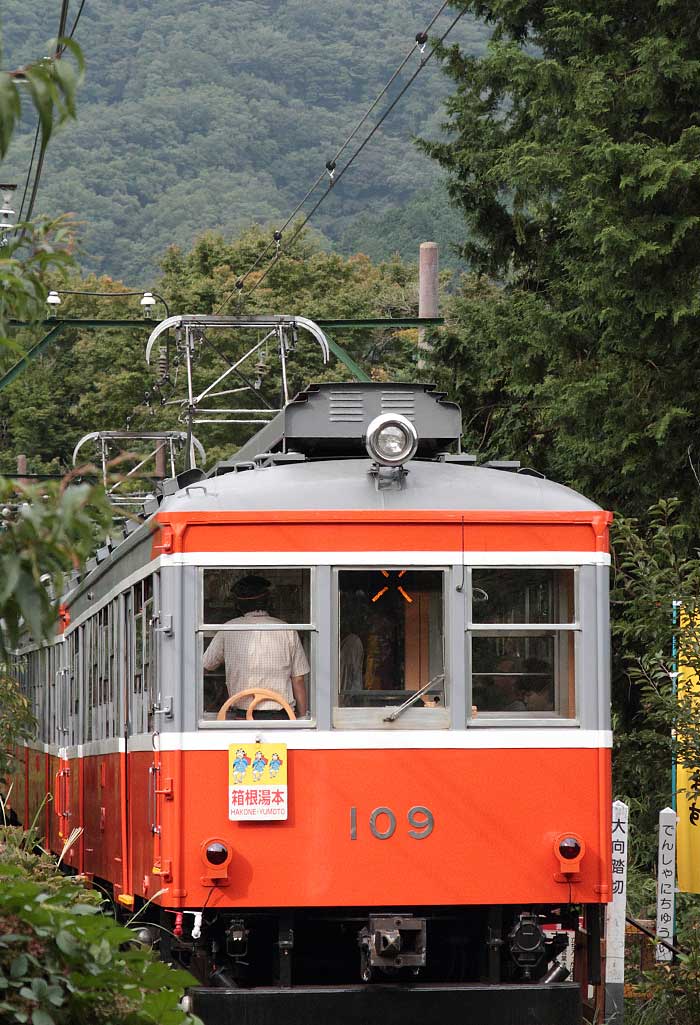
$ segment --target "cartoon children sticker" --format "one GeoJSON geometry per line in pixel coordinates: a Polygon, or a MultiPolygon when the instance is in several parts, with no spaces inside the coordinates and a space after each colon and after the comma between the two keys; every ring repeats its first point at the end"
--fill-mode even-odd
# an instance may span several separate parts
{"type": "Polygon", "coordinates": [[[277,753],[273,753],[270,760],[269,767],[269,775],[271,779],[276,779],[280,768],[283,764],[277,753]]]}
{"type": "Polygon", "coordinates": [[[243,748],[237,749],[233,763],[233,784],[243,783],[246,772],[250,763],[250,759],[246,754],[243,748]]]}
{"type": "Polygon", "coordinates": [[[264,769],[267,764],[267,760],[263,755],[261,750],[257,750],[255,753],[252,765],[253,774],[253,781],[258,782],[261,780],[264,769]]]}

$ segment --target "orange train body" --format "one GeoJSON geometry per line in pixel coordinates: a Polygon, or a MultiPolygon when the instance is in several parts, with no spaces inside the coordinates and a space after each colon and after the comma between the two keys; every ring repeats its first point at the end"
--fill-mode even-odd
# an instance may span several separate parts
{"type": "MultiPolygon", "coordinates": [[[[334,917],[346,908],[350,917],[336,923],[342,934],[355,930],[350,948],[341,938],[335,972],[342,983],[353,977],[341,957],[357,956],[357,916],[400,911],[431,928],[440,962],[421,962],[433,979],[473,984],[535,980],[549,1002],[546,980],[558,946],[541,932],[545,920],[576,932],[583,907],[589,934],[600,938],[599,910],[611,898],[611,783],[606,616],[609,513],[558,486],[489,469],[448,466],[433,458],[415,462],[395,493],[370,483],[348,508],[319,507],[341,476],[372,478],[358,459],[325,474],[323,460],[212,478],[223,494],[198,501],[197,485],[174,492],[136,535],[121,572],[118,559],[91,591],[86,583],[64,602],[57,648],[79,635],[83,677],[88,671],[83,630],[98,610],[122,601],[115,619],[95,621],[98,628],[130,639],[114,657],[127,684],[112,715],[112,730],[23,750],[12,802],[30,823],[48,791],[54,799],[39,815],[50,848],[58,853],[77,826],[83,832],[64,855],[64,865],[110,886],[118,903],[134,909],[148,901],[169,934],[185,910],[218,931],[214,950],[226,951],[225,985],[292,984],[268,952],[248,977],[240,937],[250,927],[282,950],[292,916],[301,953],[299,979],[316,980],[309,967],[318,923],[332,935],[334,917]],[[260,721],[259,730],[216,722],[214,711],[189,699],[199,686],[203,694],[202,649],[213,631],[203,610],[206,573],[264,573],[267,566],[273,573],[300,566],[319,586],[307,604],[325,617],[324,655],[317,631],[310,687],[315,715],[323,693],[327,716],[294,727],[260,721]],[[425,683],[428,674],[429,594],[402,621],[402,656],[413,663],[383,709],[372,703],[387,690],[367,683],[367,722],[355,720],[338,687],[340,579],[344,572],[390,571],[396,566],[439,578],[441,666],[447,680],[439,728],[385,715],[425,683]],[[549,720],[500,719],[492,707],[470,714],[474,682],[469,643],[505,636],[511,622],[514,636],[551,635],[560,699],[549,720]],[[284,821],[230,821],[228,746],[258,740],[286,745],[288,816],[284,821]],[[545,573],[556,591],[556,573],[566,573],[571,588],[557,597],[559,618],[472,622],[473,593],[465,594],[465,574],[475,569],[545,573]],[[159,674],[152,693],[133,667],[147,630],[157,623],[151,637],[159,674]],[[442,979],[445,951],[455,942],[464,951],[442,979]],[[535,970],[528,960],[528,931],[540,937],[535,970]],[[580,851],[570,863],[561,852],[561,840],[574,841],[580,851]],[[214,844],[224,848],[226,860],[213,863],[206,853],[214,844]],[[413,635],[421,607],[424,636],[413,635]],[[482,509],[484,487],[496,506],[482,509]],[[141,635],[127,620],[141,615],[141,635]],[[270,498],[285,497],[279,510],[270,498]]],[[[199,965],[193,924],[173,956],[212,979],[220,954],[199,965]]],[[[82,696],[107,693],[101,681],[83,682],[82,696]]],[[[376,951],[372,971],[398,971],[376,951]]],[[[80,703],[66,697],[57,714],[70,717],[80,703]]],[[[314,633],[316,626],[286,616],[286,621],[314,633]]],[[[359,935],[364,959],[373,941],[359,935]]],[[[363,959],[363,981],[372,974],[363,959]]]]}
{"type": "MultiPolygon", "coordinates": [[[[213,905],[234,908],[356,906],[383,904],[460,905],[557,903],[563,899],[585,904],[605,902],[610,898],[610,752],[604,749],[445,749],[289,751],[289,814],[286,822],[229,822],[227,751],[166,751],[158,758],[166,792],[158,795],[161,833],[155,842],[148,820],[148,779],[154,756],[143,751],[129,755],[129,847],[122,846],[120,755],[92,756],[67,762],[30,752],[28,816],[34,814],[47,788],[57,792],[56,773],[65,772],[59,805],[49,813],[51,847],[58,853],[72,828],[83,827],[82,840],[68,851],[64,861],[74,869],[114,883],[118,894],[124,891],[122,866],[125,858],[132,892],[146,899],[167,888],[156,900],[166,908],[203,905],[211,889],[203,850],[212,839],[223,840],[232,850],[231,860],[217,884],[213,905]],[[586,852],[575,878],[562,877],[555,851],[555,837],[571,832],[585,839],[586,852]],[[430,810],[435,826],[426,838],[411,838],[408,812],[416,806],[430,810]],[[392,835],[380,840],[369,829],[370,816],[378,808],[386,808],[396,819],[392,835]]],[[[378,831],[391,831],[391,817],[378,818],[378,831]]]]}

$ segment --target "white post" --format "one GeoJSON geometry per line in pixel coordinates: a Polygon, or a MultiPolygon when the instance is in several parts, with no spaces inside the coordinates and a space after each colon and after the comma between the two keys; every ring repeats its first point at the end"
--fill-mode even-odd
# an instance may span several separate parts
{"type": "Polygon", "coordinates": [[[629,811],[627,805],[620,801],[614,801],[612,808],[612,902],[607,906],[606,920],[605,1022],[621,1025],[624,1017],[624,971],[628,842],[629,811]]]}
{"type": "MultiPolygon", "coordinates": [[[[659,836],[658,853],[656,935],[673,944],[674,928],[676,837],[677,816],[674,809],[668,807],[659,812],[659,836]]],[[[655,962],[671,962],[674,952],[661,944],[657,944],[655,950],[655,962]]]]}
{"type": "MultiPolygon", "coordinates": [[[[419,257],[419,318],[435,318],[439,316],[439,248],[436,242],[424,242],[420,244],[419,257]]],[[[418,369],[425,367],[425,362],[422,358],[422,353],[430,352],[432,347],[425,340],[425,329],[419,329],[418,344],[419,354],[418,369]]]]}

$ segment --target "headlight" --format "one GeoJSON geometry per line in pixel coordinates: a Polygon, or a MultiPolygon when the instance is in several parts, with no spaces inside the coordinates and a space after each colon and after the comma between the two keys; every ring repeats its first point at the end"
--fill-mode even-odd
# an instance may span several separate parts
{"type": "Polygon", "coordinates": [[[205,855],[207,860],[210,864],[218,866],[222,864],[228,859],[229,855],[227,847],[221,842],[214,841],[206,847],[205,855]]]}
{"type": "Polygon", "coordinates": [[[405,417],[399,414],[381,414],[371,421],[366,431],[365,442],[368,453],[373,460],[383,465],[390,466],[399,466],[412,458],[415,454],[418,444],[418,436],[414,425],[405,417]]]}

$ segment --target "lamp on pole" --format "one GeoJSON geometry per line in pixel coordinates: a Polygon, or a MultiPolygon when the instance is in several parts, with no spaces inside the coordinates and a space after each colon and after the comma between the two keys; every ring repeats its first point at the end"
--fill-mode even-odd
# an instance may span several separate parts
{"type": "Polygon", "coordinates": [[[0,248],[8,245],[8,234],[15,226],[14,221],[15,211],[10,206],[17,184],[0,184],[0,194],[2,194],[2,204],[0,207],[0,248]]]}
{"type": "Polygon", "coordinates": [[[61,295],[76,295],[95,296],[115,299],[125,297],[138,295],[142,296],[140,304],[144,309],[144,315],[148,317],[152,306],[158,301],[165,307],[165,319],[169,319],[170,313],[166,300],[158,293],[140,290],[133,290],[117,292],[108,292],[84,290],[77,290],[61,289],[51,291],[47,297],[46,302],[51,306],[53,311],[61,304],[61,295]]]}

